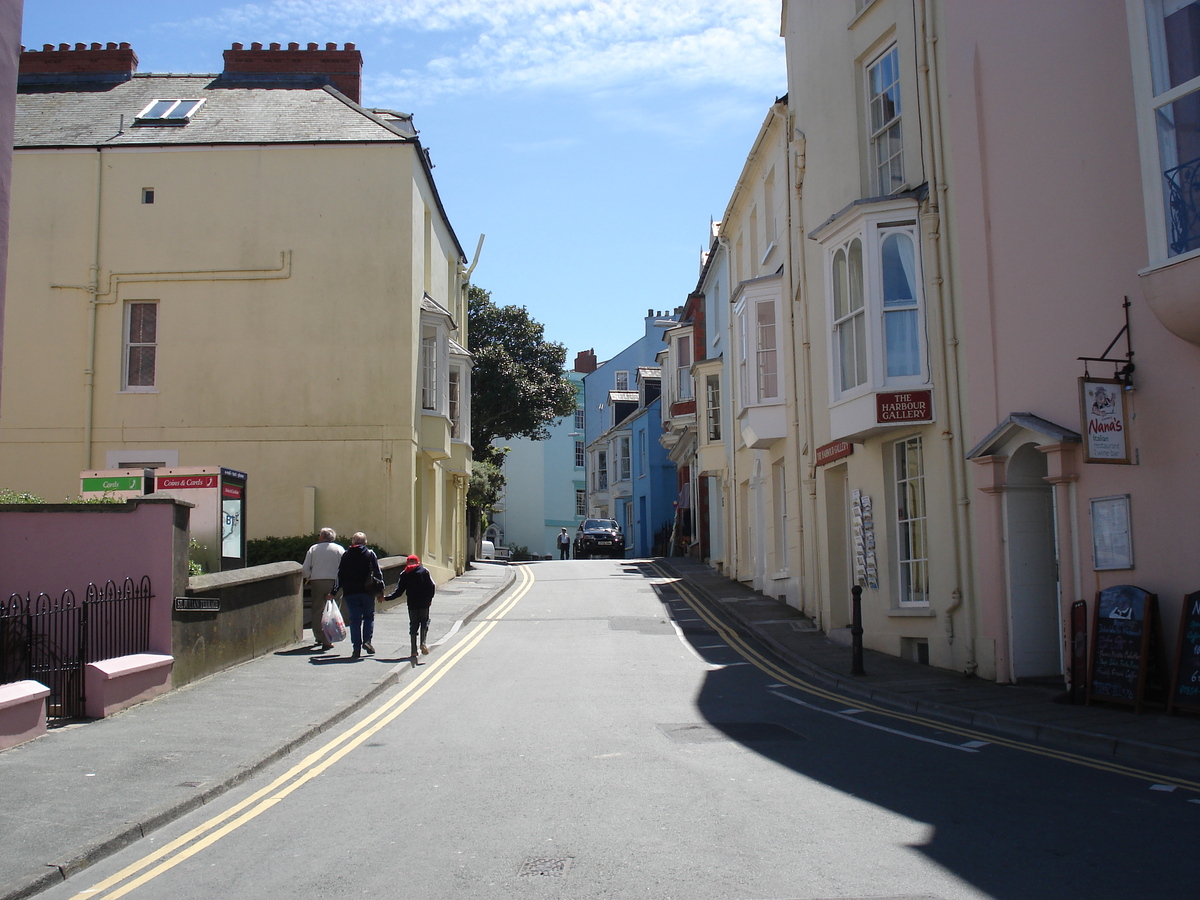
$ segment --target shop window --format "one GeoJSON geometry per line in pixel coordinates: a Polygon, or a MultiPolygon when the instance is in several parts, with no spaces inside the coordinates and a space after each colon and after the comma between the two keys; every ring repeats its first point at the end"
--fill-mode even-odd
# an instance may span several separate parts
{"type": "Polygon", "coordinates": [[[899,606],[926,606],[929,602],[927,521],[922,443],[919,435],[894,444],[894,466],[896,545],[898,566],[899,606]]]}

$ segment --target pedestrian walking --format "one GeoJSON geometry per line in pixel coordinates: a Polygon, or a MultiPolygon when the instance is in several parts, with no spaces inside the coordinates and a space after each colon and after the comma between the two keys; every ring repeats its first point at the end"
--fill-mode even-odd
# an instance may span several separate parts
{"type": "Polygon", "coordinates": [[[557,543],[560,554],[560,560],[565,560],[570,558],[570,550],[571,538],[564,526],[557,537],[557,543]]]}
{"type": "Polygon", "coordinates": [[[339,566],[337,588],[341,589],[348,616],[351,641],[353,649],[351,659],[356,660],[360,658],[362,649],[373,655],[376,649],[372,646],[376,597],[382,592],[383,578],[375,553],[367,547],[366,534],[359,532],[352,536],[350,548],[342,555],[339,566]]]}
{"type": "Polygon", "coordinates": [[[426,641],[429,625],[430,606],[436,591],[436,586],[429,571],[421,564],[418,556],[409,554],[405,568],[400,575],[395,590],[384,599],[394,599],[406,593],[410,628],[411,656],[414,666],[418,663],[418,647],[421,654],[428,654],[429,650],[426,641]]]}
{"type": "Polygon", "coordinates": [[[302,569],[303,578],[310,590],[310,621],[315,643],[320,645],[321,649],[327,651],[334,646],[327,640],[322,627],[322,617],[327,597],[333,594],[338,575],[340,560],[346,549],[336,542],[336,532],[331,527],[321,528],[318,543],[311,545],[306,554],[302,569]]]}

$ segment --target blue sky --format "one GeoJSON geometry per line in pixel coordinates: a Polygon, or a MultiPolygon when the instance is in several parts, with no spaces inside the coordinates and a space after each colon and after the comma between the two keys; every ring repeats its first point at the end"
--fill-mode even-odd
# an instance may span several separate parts
{"type": "Polygon", "coordinates": [[[496,302],[526,306],[551,339],[567,345],[569,366],[578,350],[594,348],[602,361],[641,336],[645,311],[678,307],[695,285],[710,218],[720,219],[750,146],[773,100],[786,91],[779,0],[608,0],[280,0],[204,4],[179,0],[25,0],[23,43],[30,48],[65,42],[131,42],[142,72],[217,73],[232,42],[354,42],[363,55],[363,104],[411,113],[436,166],[435,181],[466,255],[473,255],[480,232],[488,235],[472,280],[491,291],[496,302]]]}

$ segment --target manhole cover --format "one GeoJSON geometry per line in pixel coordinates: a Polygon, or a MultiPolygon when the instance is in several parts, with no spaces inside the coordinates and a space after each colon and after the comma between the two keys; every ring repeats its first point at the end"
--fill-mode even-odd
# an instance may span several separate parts
{"type": "Polygon", "coordinates": [[[733,740],[743,743],[804,740],[802,736],[778,724],[763,722],[730,722],[706,724],[664,724],[658,726],[670,740],[680,743],[701,743],[733,740]]]}
{"type": "Polygon", "coordinates": [[[649,635],[673,635],[674,631],[670,624],[661,618],[629,617],[614,617],[609,620],[609,628],[614,631],[629,631],[649,635]]]}
{"type": "Polygon", "coordinates": [[[561,877],[567,874],[573,861],[571,857],[550,858],[546,857],[531,857],[525,859],[518,872],[518,876],[536,876],[561,877]]]}

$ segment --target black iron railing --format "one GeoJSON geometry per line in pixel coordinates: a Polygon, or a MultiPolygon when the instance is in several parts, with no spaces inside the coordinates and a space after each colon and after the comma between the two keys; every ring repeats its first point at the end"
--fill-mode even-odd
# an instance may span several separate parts
{"type": "Polygon", "coordinates": [[[1170,245],[1171,255],[1179,255],[1200,247],[1200,157],[1164,171],[1168,194],[1170,226],[1170,245]]]}
{"type": "Polygon", "coordinates": [[[82,604],[69,589],[56,598],[41,592],[37,596],[14,594],[0,604],[0,684],[29,679],[40,682],[51,690],[47,703],[47,719],[54,721],[83,717],[85,707],[84,666],[88,663],[149,650],[149,622],[152,593],[149,577],[143,577],[137,585],[129,577],[119,586],[110,580],[101,588],[89,583],[82,604]]]}

